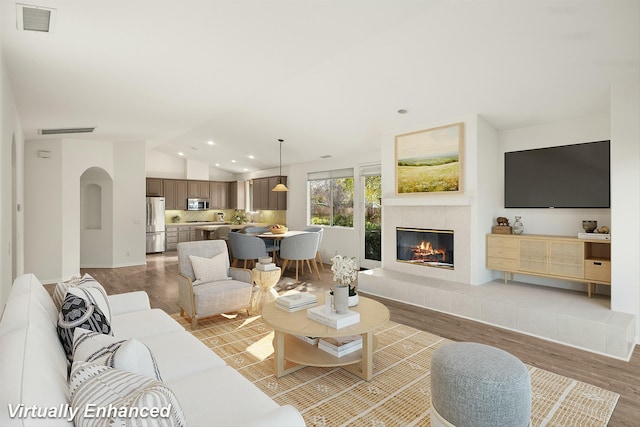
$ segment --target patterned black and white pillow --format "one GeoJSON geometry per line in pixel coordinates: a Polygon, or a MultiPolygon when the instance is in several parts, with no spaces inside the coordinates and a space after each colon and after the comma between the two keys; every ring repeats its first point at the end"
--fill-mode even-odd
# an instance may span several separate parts
{"type": "Polygon", "coordinates": [[[74,332],[76,328],[81,328],[104,334],[112,335],[110,323],[99,307],[88,301],[82,298],[72,294],[68,294],[63,303],[59,314],[57,327],[58,335],[69,361],[72,361],[73,341],[74,332]]]}
{"type": "Polygon", "coordinates": [[[74,333],[73,346],[73,362],[82,361],[97,363],[114,368],[141,374],[162,381],[155,357],[149,348],[143,343],[133,338],[126,340],[119,340],[112,336],[87,330],[80,328],[76,328],[74,333]]]}

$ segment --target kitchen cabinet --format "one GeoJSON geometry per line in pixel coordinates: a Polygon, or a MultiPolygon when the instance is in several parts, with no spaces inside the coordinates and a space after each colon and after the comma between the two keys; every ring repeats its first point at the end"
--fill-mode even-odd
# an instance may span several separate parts
{"type": "Polygon", "coordinates": [[[210,182],[208,181],[188,180],[188,198],[196,198],[210,200],[210,182]]]}
{"type": "Polygon", "coordinates": [[[221,182],[211,181],[210,184],[210,209],[229,209],[229,182],[221,182]]]}
{"type": "Polygon", "coordinates": [[[175,250],[177,249],[178,237],[178,231],[179,227],[175,226],[167,226],[166,229],[166,250],[175,250]]]}
{"type": "Polygon", "coordinates": [[[287,206],[286,198],[287,196],[287,192],[273,192],[272,188],[281,181],[282,183],[286,185],[286,177],[279,177],[275,177],[261,178],[253,179],[252,192],[252,210],[286,210],[287,206]]]}
{"type": "Polygon", "coordinates": [[[163,185],[164,185],[165,201],[165,209],[170,210],[187,210],[187,180],[164,180],[163,185]]]}
{"type": "Polygon", "coordinates": [[[288,192],[275,192],[271,190],[279,183],[282,182],[286,187],[287,181],[286,177],[276,177],[278,176],[268,178],[268,195],[269,193],[268,208],[270,210],[286,210],[287,206],[287,196],[288,192]]]}
{"type": "Polygon", "coordinates": [[[146,196],[158,197],[164,196],[164,192],[163,179],[159,178],[146,178],[146,196]]]}
{"type": "Polygon", "coordinates": [[[589,297],[597,284],[604,285],[611,285],[611,259],[610,240],[597,240],[579,239],[575,237],[536,235],[510,235],[488,234],[486,238],[486,268],[503,271],[505,284],[510,273],[512,281],[514,273],[561,279],[587,283],[589,297]]]}
{"type": "Polygon", "coordinates": [[[228,204],[228,209],[245,209],[245,194],[244,181],[234,181],[229,183],[228,204]]]}

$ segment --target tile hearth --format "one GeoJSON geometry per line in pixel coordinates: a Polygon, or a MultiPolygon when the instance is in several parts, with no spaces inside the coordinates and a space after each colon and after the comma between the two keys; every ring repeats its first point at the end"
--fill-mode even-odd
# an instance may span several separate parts
{"type": "Polygon", "coordinates": [[[633,349],[635,336],[635,321],[633,315],[610,310],[610,297],[596,295],[592,298],[587,298],[586,293],[517,282],[506,284],[498,280],[479,286],[414,275],[380,268],[360,272],[358,288],[363,292],[505,328],[627,361],[633,349]]]}

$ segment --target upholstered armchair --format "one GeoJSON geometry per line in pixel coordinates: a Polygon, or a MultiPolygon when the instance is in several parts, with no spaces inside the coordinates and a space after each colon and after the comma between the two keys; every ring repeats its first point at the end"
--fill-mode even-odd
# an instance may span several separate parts
{"type": "Polygon", "coordinates": [[[179,274],[178,276],[179,304],[182,317],[188,315],[192,320],[192,329],[196,329],[198,320],[202,318],[233,311],[249,308],[252,292],[252,278],[250,270],[230,267],[226,242],[222,240],[203,240],[205,241],[182,242],[177,245],[179,274]]]}

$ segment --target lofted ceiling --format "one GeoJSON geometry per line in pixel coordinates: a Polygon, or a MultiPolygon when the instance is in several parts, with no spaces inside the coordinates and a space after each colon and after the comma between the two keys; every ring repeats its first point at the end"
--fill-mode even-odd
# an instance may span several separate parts
{"type": "Polygon", "coordinates": [[[37,135],[38,129],[96,126],[94,133],[64,136],[88,140],[145,141],[149,149],[200,161],[234,174],[279,166],[278,138],[283,138],[283,165],[319,160],[323,156],[356,156],[364,150],[379,150],[381,139],[395,129],[427,125],[465,114],[478,113],[500,130],[608,113],[610,84],[640,77],[640,0],[553,1],[497,0],[449,1],[433,0],[24,0],[28,4],[56,9],[55,26],[51,34],[17,30],[15,1],[0,0],[0,41],[26,139],[61,137],[37,135]]]}

